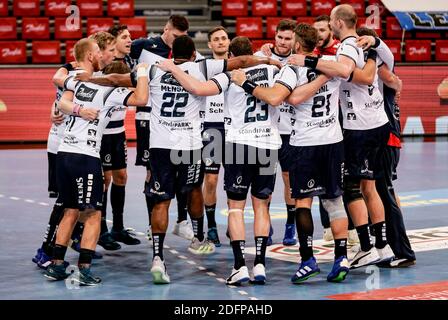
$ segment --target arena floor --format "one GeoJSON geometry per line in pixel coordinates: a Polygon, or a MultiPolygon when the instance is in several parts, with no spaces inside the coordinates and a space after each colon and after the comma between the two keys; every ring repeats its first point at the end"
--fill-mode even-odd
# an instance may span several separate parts
{"type": "MultiPolygon", "coordinates": [[[[46,150],[0,150],[0,282],[0,299],[113,299],[224,300],[362,299],[448,299],[448,293],[448,185],[448,143],[445,139],[436,142],[409,141],[404,143],[396,187],[400,196],[407,229],[417,257],[417,264],[407,269],[391,269],[363,268],[351,271],[345,282],[338,284],[327,283],[326,276],[331,269],[332,249],[331,244],[315,240],[315,253],[321,268],[321,274],[300,285],[292,285],[289,279],[297,269],[298,247],[282,247],[281,242],[283,236],[286,213],[282,198],[282,184],[280,174],[277,178],[277,187],[271,204],[274,229],[274,245],[268,247],[267,272],[268,282],[263,286],[250,284],[239,287],[228,287],[224,283],[232,268],[233,256],[225,234],[226,226],[226,205],[221,179],[217,209],[217,219],[222,245],[215,254],[207,257],[195,256],[187,251],[188,242],[169,233],[166,239],[165,259],[171,280],[170,285],[154,285],[149,271],[153,248],[143,235],[147,224],[146,206],[142,192],[145,169],[130,164],[128,170],[128,185],[126,190],[125,225],[134,228],[140,235],[143,244],[136,246],[122,245],[122,249],[114,252],[107,252],[98,248],[104,255],[103,259],[94,261],[93,271],[104,280],[101,285],[93,288],[74,288],[63,282],[48,282],[31,260],[40,244],[53,203],[47,196],[46,187],[46,150]]],[[[247,243],[246,260],[250,267],[254,259],[251,207],[246,212],[247,243]]],[[[322,239],[322,233],[318,211],[314,206],[313,213],[315,220],[315,239],[322,239]]],[[[176,215],[176,203],[171,206],[169,232],[176,215]]],[[[69,249],[67,259],[76,265],[77,254],[69,249]]],[[[135,159],[135,148],[129,148],[128,155],[131,162],[135,159]]]]}

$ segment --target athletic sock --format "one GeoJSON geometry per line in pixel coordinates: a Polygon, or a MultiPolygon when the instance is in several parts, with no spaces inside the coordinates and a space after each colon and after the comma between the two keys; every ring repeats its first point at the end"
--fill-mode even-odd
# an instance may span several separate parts
{"type": "Polygon", "coordinates": [[[216,226],[215,216],[216,204],[215,204],[208,206],[209,205],[205,205],[205,211],[207,218],[207,224],[209,229],[216,226]]]}
{"type": "Polygon", "coordinates": [[[112,183],[111,192],[111,202],[113,218],[113,225],[112,230],[118,232],[122,231],[124,228],[123,215],[125,199],[125,186],[120,186],[112,183]]]}
{"type": "Polygon", "coordinates": [[[164,260],[163,251],[163,245],[166,233],[156,233],[154,234],[153,235],[153,257],[158,256],[163,260],[164,260]]]}
{"type": "Polygon", "coordinates": [[[336,259],[342,256],[346,256],[347,258],[347,239],[345,238],[341,239],[336,239],[334,240],[335,244],[335,250],[334,248],[335,257],[336,259]]]}
{"type": "Polygon", "coordinates": [[[300,245],[299,249],[302,261],[306,261],[313,256],[313,237],[314,227],[311,213],[311,209],[307,208],[296,208],[296,226],[300,245]]]}
{"type": "Polygon", "coordinates": [[[188,197],[187,193],[176,192],[177,201],[178,215],[177,223],[181,222],[182,221],[187,220],[188,211],[187,208],[187,201],[188,197]]]}
{"type": "Polygon", "coordinates": [[[254,266],[260,263],[264,265],[265,267],[265,258],[267,243],[268,237],[266,236],[258,236],[260,237],[255,237],[256,252],[256,256],[254,262],[254,266]]]}
{"type": "Polygon", "coordinates": [[[234,256],[234,269],[238,270],[240,268],[245,265],[244,251],[245,249],[245,240],[233,240],[235,241],[231,241],[231,244],[234,256]]]}
{"type": "Polygon", "coordinates": [[[105,190],[103,193],[103,200],[101,212],[101,229],[100,233],[101,235],[109,231],[108,230],[108,229],[106,221],[107,211],[108,194],[108,190],[105,190]]]}
{"type": "Polygon", "coordinates": [[[53,247],[56,236],[57,229],[60,222],[64,214],[64,209],[61,205],[55,204],[51,213],[49,221],[47,228],[41,248],[47,256],[51,256],[53,253],[53,247]]]}
{"type": "Polygon", "coordinates": [[[192,225],[193,229],[194,235],[198,240],[202,242],[204,239],[204,233],[203,229],[204,223],[204,216],[203,216],[199,218],[191,218],[192,225]]]}
{"type": "Polygon", "coordinates": [[[368,224],[366,224],[356,227],[357,233],[358,233],[358,237],[360,241],[361,250],[365,252],[369,251],[372,247],[369,230],[368,224]]]}
{"type": "Polygon", "coordinates": [[[286,205],[287,209],[287,219],[286,224],[295,224],[295,218],[296,212],[295,205],[286,205]]]}
{"type": "Polygon", "coordinates": [[[386,224],[383,220],[383,222],[380,222],[373,225],[373,229],[375,230],[375,247],[379,249],[383,249],[387,244],[386,231],[386,224]]]}

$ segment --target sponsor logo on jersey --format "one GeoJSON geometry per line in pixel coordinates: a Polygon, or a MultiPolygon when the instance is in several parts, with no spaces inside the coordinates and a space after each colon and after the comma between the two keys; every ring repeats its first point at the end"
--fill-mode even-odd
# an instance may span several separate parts
{"type": "Polygon", "coordinates": [[[108,162],[108,164],[111,160],[111,155],[109,154],[108,153],[105,157],[105,162],[108,162]]]}
{"type": "Polygon", "coordinates": [[[148,159],[150,154],[148,150],[145,150],[144,153],[143,157],[144,159],[148,159]]]}
{"type": "Polygon", "coordinates": [[[241,184],[242,180],[242,176],[239,176],[239,178],[238,176],[236,180],[237,184],[241,184]]]}
{"type": "MultiPolygon", "coordinates": [[[[181,86],[179,82],[175,79],[171,73],[166,73],[162,75],[160,82],[164,84],[167,84],[177,86],[181,86]]],[[[188,70],[183,71],[188,74],[188,70]]]]}
{"type": "Polygon", "coordinates": [[[261,81],[268,81],[268,72],[267,68],[260,68],[262,69],[258,69],[250,70],[246,71],[246,74],[247,80],[256,82],[261,81]]]}
{"type": "Polygon", "coordinates": [[[82,83],[76,92],[75,97],[79,100],[81,101],[92,102],[94,98],[98,91],[98,89],[92,89],[83,84],[82,83]]]}
{"type": "Polygon", "coordinates": [[[313,188],[315,184],[315,183],[314,179],[310,179],[312,180],[309,180],[307,184],[308,188],[313,188]]]}
{"type": "Polygon", "coordinates": [[[160,183],[156,181],[154,185],[155,189],[158,191],[160,188],[160,183]]]}

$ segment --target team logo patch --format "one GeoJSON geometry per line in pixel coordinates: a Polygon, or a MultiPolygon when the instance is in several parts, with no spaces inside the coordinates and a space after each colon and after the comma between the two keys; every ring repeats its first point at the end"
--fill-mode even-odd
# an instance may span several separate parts
{"type": "Polygon", "coordinates": [[[307,184],[308,188],[313,188],[315,184],[315,182],[312,178],[311,180],[309,180],[307,184]]]}
{"type": "Polygon", "coordinates": [[[108,153],[105,157],[105,162],[110,162],[111,160],[111,155],[109,154],[108,153]]]}
{"type": "Polygon", "coordinates": [[[154,185],[156,191],[157,189],[157,192],[160,188],[160,184],[156,181],[154,185]]]}
{"type": "Polygon", "coordinates": [[[207,166],[211,166],[213,162],[211,158],[206,158],[205,161],[205,165],[207,166]]]}
{"type": "Polygon", "coordinates": [[[236,181],[237,181],[237,184],[241,184],[242,180],[242,176],[239,176],[236,181]]]}
{"type": "Polygon", "coordinates": [[[83,84],[81,84],[75,95],[78,100],[82,101],[86,101],[90,102],[93,101],[94,98],[98,91],[97,89],[92,89],[83,84]]]}
{"type": "Polygon", "coordinates": [[[148,150],[144,150],[144,156],[143,154],[144,159],[148,159],[150,154],[149,155],[149,151],[148,150]]]}

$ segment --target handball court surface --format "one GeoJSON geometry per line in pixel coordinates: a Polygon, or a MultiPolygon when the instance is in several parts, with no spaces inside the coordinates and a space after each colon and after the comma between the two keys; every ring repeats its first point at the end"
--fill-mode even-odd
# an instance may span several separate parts
{"type": "MultiPolygon", "coordinates": [[[[146,204],[142,192],[145,175],[144,167],[134,167],[135,148],[128,149],[128,180],[124,218],[125,226],[133,228],[143,243],[136,246],[122,245],[122,249],[117,251],[104,251],[102,247],[96,247],[105,257],[93,262],[92,272],[102,278],[103,283],[96,287],[71,288],[64,281],[52,282],[43,277],[42,271],[31,261],[41,243],[54,201],[47,196],[47,155],[44,149],[0,150],[0,283],[0,299],[99,299],[238,300],[350,299],[448,299],[448,189],[448,142],[445,137],[432,142],[424,142],[420,139],[406,140],[403,146],[395,189],[400,195],[405,222],[417,259],[417,264],[409,268],[393,269],[362,268],[351,271],[344,282],[337,284],[326,282],[326,276],[332,268],[333,251],[332,244],[322,242],[322,231],[318,208],[314,203],[313,212],[315,231],[315,255],[322,271],[319,275],[300,285],[291,284],[290,279],[297,269],[298,247],[283,247],[282,242],[286,213],[283,197],[283,183],[279,173],[271,205],[271,214],[274,231],[274,244],[267,249],[267,281],[265,285],[246,284],[240,287],[226,286],[225,281],[232,269],[233,257],[229,241],[225,235],[227,218],[225,193],[222,188],[222,168],[220,174],[216,215],[222,245],[211,256],[197,256],[187,251],[188,241],[171,234],[177,214],[176,201],[172,202],[164,256],[171,281],[170,285],[154,285],[149,270],[152,257],[152,246],[144,236],[147,226],[146,204]]],[[[251,271],[254,257],[253,216],[250,201],[245,210],[246,232],[246,263],[251,271]]],[[[70,263],[76,265],[78,254],[69,249],[66,258],[70,263]]],[[[107,219],[112,219],[109,203],[107,219]]],[[[349,249],[349,257],[354,253],[349,249]]]]}

